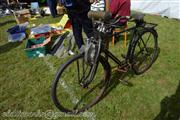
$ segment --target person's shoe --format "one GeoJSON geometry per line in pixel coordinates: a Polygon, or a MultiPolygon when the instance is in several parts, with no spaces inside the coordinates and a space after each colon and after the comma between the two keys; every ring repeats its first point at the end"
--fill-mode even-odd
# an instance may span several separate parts
{"type": "Polygon", "coordinates": [[[69,50],[68,53],[70,55],[75,55],[74,51],[73,53],[72,50],[69,50]]]}

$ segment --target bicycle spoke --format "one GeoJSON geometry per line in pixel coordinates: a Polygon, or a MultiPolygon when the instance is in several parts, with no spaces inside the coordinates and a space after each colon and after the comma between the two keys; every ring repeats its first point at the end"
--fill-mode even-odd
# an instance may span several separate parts
{"type": "Polygon", "coordinates": [[[151,35],[151,34],[150,32],[146,43],[146,45],[149,40],[151,35]]]}
{"type": "MultiPolygon", "coordinates": [[[[90,74],[90,72],[88,72],[88,70],[89,66],[85,64],[85,62],[83,58],[80,62],[78,59],[76,65],[77,63],[77,70],[78,72],[77,76],[78,74],[78,80],[80,84],[80,85],[84,85],[83,84],[90,74]],[[82,71],[79,69],[82,68],[82,71]],[[81,65],[81,66],[80,67],[80,65],[81,65]],[[82,74],[82,75],[81,76],[81,74],[82,74]]],[[[91,69],[91,68],[90,67],[90,69],[91,69]]]]}
{"type": "Polygon", "coordinates": [[[53,89],[55,93],[53,95],[52,93],[53,101],[57,107],[61,110],[66,112],[68,111],[71,113],[77,113],[81,111],[85,110],[90,107],[98,101],[103,94],[105,90],[107,84],[105,84],[109,78],[107,80],[107,77],[109,69],[105,69],[106,65],[103,60],[105,60],[103,58],[99,59],[98,58],[98,63],[101,63],[94,66],[91,66],[87,64],[84,60],[84,56],[82,55],[78,55],[74,56],[70,61],[63,65],[63,66],[58,73],[58,74],[55,80],[58,81],[53,83],[55,83],[53,89]],[[101,81],[102,76],[106,77],[102,80],[101,81]],[[82,82],[83,88],[81,84],[78,83],[82,82]],[[97,69],[98,73],[97,75],[96,71],[97,69]],[[86,85],[87,85],[87,87],[83,87],[86,85]]]}
{"type": "Polygon", "coordinates": [[[90,72],[92,68],[90,68],[90,70],[87,75],[85,74],[88,69],[88,65],[87,68],[83,74],[83,75],[80,81],[80,84],[84,84],[86,81],[84,80],[87,80],[90,74],[90,72]]]}
{"type": "Polygon", "coordinates": [[[80,83],[80,73],[79,64],[79,60],[77,60],[77,64],[78,76],[78,80],[80,83]]]}
{"type": "MultiPolygon", "coordinates": [[[[142,40],[142,35],[140,38],[143,44],[146,51],[147,52],[148,52],[147,47],[143,39],[142,40]]],[[[144,50],[144,49],[143,48],[143,50],[144,50]]]]}
{"type": "MultiPolygon", "coordinates": [[[[77,109],[80,104],[82,104],[84,98],[85,99],[90,93],[91,95],[91,91],[92,93],[98,86],[102,85],[102,81],[101,83],[98,83],[98,84],[94,86],[85,93],[87,94],[84,94],[81,98],[76,104],[73,108],[73,109],[77,109]]],[[[88,88],[87,87],[87,89],[88,89],[88,88]]]]}
{"type": "Polygon", "coordinates": [[[137,42],[139,43],[137,43],[140,50],[140,51],[144,50],[141,48],[141,45],[139,41],[137,42]]]}
{"type": "Polygon", "coordinates": [[[152,64],[154,59],[154,55],[156,51],[155,46],[156,48],[155,44],[156,46],[156,42],[157,38],[156,40],[155,35],[152,31],[148,30],[144,30],[146,31],[142,31],[142,33],[140,34],[135,47],[133,55],[134,56],[133,61],[135,61],[133,67],[133,68],[137,74],[141,74],[147,70],[152,64]]]}
{"type": "Polygon", "coordinates": [[[82,71],[83,75],[80,81],[78,82],[82,82],[83,78],[84,78],[85,74],[86,71],[88,66],[87,65],[86,69],[85,71],[85,66],[84,62],[85,64],[84,59],[82,59],[82,66],[83,64],[82,68],[83,70],[82,71]]]}

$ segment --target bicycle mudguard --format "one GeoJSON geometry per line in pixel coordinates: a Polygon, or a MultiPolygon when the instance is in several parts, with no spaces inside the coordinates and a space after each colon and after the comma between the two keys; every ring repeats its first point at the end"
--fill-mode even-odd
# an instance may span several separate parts
{"type": "Polygon", "coordinates": [[[99,41],[98,39],[98,41],[93,37],[91,38],[90,39],[86,46],[85,51],[85,59],[86,63],[90,64],[88,65],[93,65],[97,63],[97,60],[100,53],[101,47],[101,40],[99,41]]]}

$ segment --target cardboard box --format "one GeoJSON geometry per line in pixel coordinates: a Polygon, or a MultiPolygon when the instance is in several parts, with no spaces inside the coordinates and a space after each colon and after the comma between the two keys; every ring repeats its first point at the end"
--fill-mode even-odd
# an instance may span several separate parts
{"type": "Polygon", "coordinates": [[[19,24],[26,22],[29,22],[29,19],[31,16],[29,9],[22,9],[24,10],[15,11],[13,12],[16,22],[19,24]]]}
{"type": "Polygon", "coordinates": [[[58,5],[56,9],[57,9],[57,13],[60,15],[66,14],[65,13],[65,8],[63,6],[59,5],[58,5]]]}

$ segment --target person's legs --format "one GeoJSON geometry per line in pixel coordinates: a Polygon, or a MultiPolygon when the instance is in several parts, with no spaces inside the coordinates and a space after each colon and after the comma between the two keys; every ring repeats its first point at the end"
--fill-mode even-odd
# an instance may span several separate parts
{"type": "Polygon", "coordinates": [[[73,31],[72,33],[71,31],[67,37],[67,40],[69,40],[69,42],[68,46],[67,51],[69,55],[74,55],[74,52],[72,50],[74,49],[75,45],[75,40],[73,35],[73,31]]]}
{"type": "Polygon", "coordinates": [[[54,17],[53,14],[53,10],[52,7],[53,9],[52,5],[52,1],[51,0],[47,0],[47,3],[48,5],[52,16],[54,17]]]}
{"type": "Polygon", "coordinates": [[[57,8],[56,10],[57,6],[57,0],[54,0],[54,12],[56,16],[57,14],[57,8]]]}
{"type": "Polygon", "coordinates": [[[74,14],[69,14],[69,17],[71,21],[73,30],[73,34],[77,45],[79,49],[80,49],[83,44],[84,44],[82,34],[82,25],[78,15],[74,14]]]}
{"type": "Polygon", "coordinates": [[[87,13],[88,12],[84,13],[83,12],[81,19],[83,29],[87,36],[89,38],[93,36],[93,27],[92,20],[88,18],[87,13]]]}
{"type": "Polygon", "coordinates": [[[50,9],[51,14],[54,18],[56,15],[56,11],[55,0],[47,0],[47,3],[50,9]]]}

